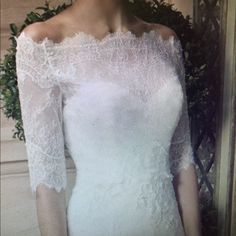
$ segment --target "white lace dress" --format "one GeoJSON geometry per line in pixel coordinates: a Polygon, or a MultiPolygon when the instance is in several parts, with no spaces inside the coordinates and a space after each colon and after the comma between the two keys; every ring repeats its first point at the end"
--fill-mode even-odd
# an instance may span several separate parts
{"type": "Polygon", "coordinates": [[[139,37],[129,31],[112,33],[99,40],[88,34],[81,32],[58,43],[46,38],[40,42],[35,42],[23,32],[17,39],[17,48],[16,61],[19,92],[26,143],[32,191],[34,192],[40,183],[59,191],[66,188],[65,150],[68,150],[75,163],[77,171],[76,181],[67,210],[69,236],[184,236],[184,231],[179,212],[172,181],[174,175],[194,164],[190,135],[181,47],[179,40],[172,37],[165,41],[157,31],[152,30],[139,37]]]}

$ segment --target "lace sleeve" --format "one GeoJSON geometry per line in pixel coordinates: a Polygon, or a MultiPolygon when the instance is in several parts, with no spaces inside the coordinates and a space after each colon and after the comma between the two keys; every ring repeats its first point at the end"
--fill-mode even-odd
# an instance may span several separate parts
{"type": "Polygon", "coordinates": [[[191,164],[195,165],[193,151],[191,143],[191,137],[189,121],[188,109],[186,92],[185,77],[185,71],[183,61],[182,52],[182,48],[179,39],[173,38],[172,45],[172,59],[182,87],[183,94],[183,98],[182,109],[179,120],[173,134],[170,147],[170,164],[172,173],[175,175],[182,169],[187,169],[191,164]]]}
{"type": "Polygon", "coordinates": [[[17,39],[16,68],[18,86],[21,111],[25,137],[25,143],[27,154],[31,188],[32,192],[36,192],[36,189],[39,184],[43,184],[50,188],[54,188],[59,192],[61,189],[66,187],[66,174],[64,148],[64,142],[62,124],[62,96],[60,88],[50,71],[50,67],[48,63],[46,52],[45,41],[38,43],[22,32],[17,39]]]}

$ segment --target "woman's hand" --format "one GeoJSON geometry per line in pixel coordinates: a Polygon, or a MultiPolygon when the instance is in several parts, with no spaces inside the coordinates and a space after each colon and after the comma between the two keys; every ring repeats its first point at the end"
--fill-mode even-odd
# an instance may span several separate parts
{"type": "Polygon", "coordinates": [[[37,186],[36,197],[37,212],[39,225],[41,236],[67,236],[67,223],[66,212],[65,195],[65,191],[63,190],[60,192],[55,191],[57,190],[47,188],[43,185],[37,186]]]}
{"type": "Polygon", "coordinates": [[[179,172],[174,178],[173,182],[175,190],[181,216],[186,236],[202,236],[201,231],[200,210],[198,194],[198,187],[196,171],[195,166],[191,165],[186,169],[184,169],[179,172]]]}

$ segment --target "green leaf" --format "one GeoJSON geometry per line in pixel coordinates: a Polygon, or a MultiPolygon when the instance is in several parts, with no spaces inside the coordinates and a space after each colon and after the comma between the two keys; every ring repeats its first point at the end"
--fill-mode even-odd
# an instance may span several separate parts
{"type": "Polygon", "coordinates": [[[12,35],[17,35],[18,30],[16,24],[12,23],[10,24],[10,28],[12,35]]]}

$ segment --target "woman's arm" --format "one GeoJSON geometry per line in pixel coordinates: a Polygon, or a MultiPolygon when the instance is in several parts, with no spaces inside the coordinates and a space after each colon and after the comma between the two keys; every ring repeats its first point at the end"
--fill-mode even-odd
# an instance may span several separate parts
{"type": "Polygon", "coordinates": [[[50,189],[44,186],[39,186],[37,189],[36,194],[36,198],[37,210],[38,220],[41,233],[42,236],[51,236],[55,235],[58,236],[66,236],[67,234],[67,222],[66,217],[65,196],[65,192],[63,189],[62,191],[58,193],[58,192],[52,189],[50,189]]]}
{"type": "Polygon", "coordinates": [[[66,179],[66,172],[64,146],[64,141],[62,123],[62,92],[58,83],[51,69],[47,54],[46,41],[42,41],[45,35],[45,29],[42,30],[41,23],[34,23],[26,28],[17,39],[16,65],[18,86],[22,118],[25,137],[31,186],[33,193],[36,193],[36,201],[39,226],[42,236],[67,236],[65,195],[66,179]]]}
{"type": "Polygon", "coordinates": [[[171,170],[173,174],[173,183],[181,217],[185,232],[186,236],[201,236],[201,229],[200,210],[198,194],[198,186],[196,170],[196,166],[194,160],[194,158],[191,141],[191,135],[189,118],[188,111],[188,106],[186,90],[185,77],[185,70],[184,65],[182,48],[181,43],[176,34],[172,31],[173,40],[171,40],[170,49],[170,60],[172,61],[182,89],[183,95],[182,107],[179,119],[173,134],[171,142],[170,151],[170,158],[171,170]]]}
{"type": "Polygon", "coordinates": [[[186,235],[187,236],[201,236],[200,210],[198,194],[198,188],[196,170],[194,165],[190,165],[187,169],[182,170],[174,177],[173,182],[179,207],[179,209],[183,223],[186,235]]]}

